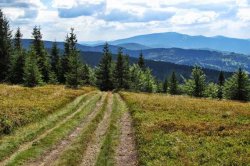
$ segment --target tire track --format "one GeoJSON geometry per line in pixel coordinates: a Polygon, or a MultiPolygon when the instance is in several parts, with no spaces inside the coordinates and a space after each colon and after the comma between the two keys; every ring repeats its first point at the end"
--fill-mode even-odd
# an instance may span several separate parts
{"type": "Polygon", "coordinates": [[[116,165],[121,166],[134,166],[138,165],[138,158],[137,154],[135,141],[132,123],[132,119],[130,114],[127,109],[125,102],[122,100],[120,96],[119,97],[119,102],[123,105],[126,110],[124,114],[122,116],[119,123],[121,134],[119,140],[119,144],[116,151],[115,157],[115,161],[116,165]]]}
{"type": "MultiPolygon", "coordinates": [[[[19,150],[17,150],[7,158],[1,162],[0,161],[0,166],[5,165],[10,161],[16,157],[19,153],[26,150],[30,147],[31,147],[33,143],[34,143],[45,137],[54,130],[59,127],[63,124],[67,122],[68,120],[72,118],[84,108],[91,100],[92,99],[94,98],[94,96],[92,97],[88,100],[83,103],[78,109],[71,114],[64,118],[61,122],[57,123],[57,125],[56,125],[48,130],[47,130],[37,137],[31,141],[23,144],[17,149],[19,150]]],[[[95,94],[98,95],[100,94],[95,94]]]]}
{"type": "Polygon", "coordinates": [[[58,159],[58,158],[64,151],[81,132],[88,124],[92,121],[99,111],[106,97],[106,94],[103,94],[101,99],[96,105],[92,112],[88,115],[87,116],[75,130],[70,133],[68,137],[64,139],[48,153],[42,156],[43,157],[27,165],[32,166],[45,166],[49,165],[58,159]]]}
{"type": "Polygon", "coordinates": [[[94,166],[97,159],[99,153],[101,149],[102,144],[105,137],[105,135],[110,124],[111,118],[112,109],[113,99],[113,95],[114,94],[110,93],[108,102],[107,109],[102,120],[98,125],[98,126],[93,135],[93,138],[83,155],[83,160],[81,164],[83,166],[94,166]]]}

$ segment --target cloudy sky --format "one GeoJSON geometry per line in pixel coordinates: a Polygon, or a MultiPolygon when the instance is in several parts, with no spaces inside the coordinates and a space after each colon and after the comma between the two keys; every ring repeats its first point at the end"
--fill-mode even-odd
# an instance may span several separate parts
{"type": "Polygon", "coordinates": [[[0,7],[9,19],[13,30],[20,26],[25,38],[30,38],[32,29],[36,25],[41,27],[44,39],[63,41],[67,32],[69,32],[70,27],[74,27],[76,31],[79,41],[111,40],[128,37],[141,34],[145,34],[159,32],[178,32],[193,35],[199,35],[212,36],[221,35],[240,38],[250,38],[250,0],[0,0],[0,7]]]}

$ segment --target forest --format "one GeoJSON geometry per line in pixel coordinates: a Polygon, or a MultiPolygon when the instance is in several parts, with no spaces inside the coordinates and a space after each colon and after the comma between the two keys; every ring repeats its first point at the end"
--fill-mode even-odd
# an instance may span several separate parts
{"type": "Polygon", "coordinates": [[[204,97],[222,99],[227,99],[249,101],[250,97],[250,84],[249,75],[241,67],[229,78],[225,79],[224,72],[220,72],[217,82],[208,82],[202,68],[195,65],[189,78],[183,78],[183,83],[180,83],[174,71],[163,81],[157,79],[152,73],[151,69],[147,67],[142,52],[140,55],[137,64],[129,64],[129,55],[124,54],[121,47],[118,51],[116,60],[113,60],[108,43],[105,43],[103,50],[103,55],[99,63],[96,67],[91,67],[87,64],[83,63],[80,58],[80,52],[77,48],[77,37],[74,32],[74,28],[71,28],[70,32],[66,35],[63,52],[61,56],[56,40],[50,52],[47,51],[44,46],[41,29],[39,26],[35,26],[31,35],[33,39],[29,49],[24,49],[21,41],[23,36],[19,27],[13,35],[9,24],[9,22],[2,11],[0,11],[0,61],[0,82],[11,84],[18,84],[30,87],[41,86],[47,84],[64,84],[72,88],[79,88],[80,86],[87,85],[95,86],[104,91],[123,90],[158,93],[168,93],[172,95],[176,95],[185,94],[196,97],[204,97]]]}

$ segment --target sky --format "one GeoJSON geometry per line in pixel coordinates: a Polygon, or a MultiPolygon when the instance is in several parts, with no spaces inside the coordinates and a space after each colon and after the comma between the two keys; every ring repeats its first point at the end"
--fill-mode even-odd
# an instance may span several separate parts
{"type": "Polygon", "coordinates": [[[215,36],[220,35],[237,38],[250,38],[250,0],[0,0],[0,7],[9,20],[12,30],[15,31],[19,26],[25,38],[31,38],[32,29],[35,25],[40,26],[43,35],[43,39],[48,40],[52,40],[63,41],[70,28],[74,28],[79,41],[107,41],[129,37],[144,34],[163,32],[176,32],[193,35],[215,36]]]}

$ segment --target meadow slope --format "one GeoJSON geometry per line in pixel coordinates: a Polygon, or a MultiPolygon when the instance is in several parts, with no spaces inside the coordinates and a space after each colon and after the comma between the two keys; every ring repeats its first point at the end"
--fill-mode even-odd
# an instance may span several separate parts
{"type": "Polygon", "coordinates": [[[250,162],[250,103],[244,103],[232,101],[221,101],[206,99],[199,99],[182,96],[173,96],[157,94],[132,93],[124,92],[121,94],[124,100],[126,101],[132,115],[135,131],[137,145],[139,156],[139,165],[226,165],[248,165],[250,162]]]}

